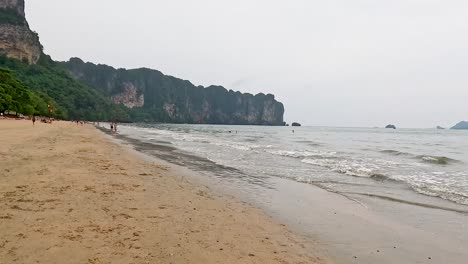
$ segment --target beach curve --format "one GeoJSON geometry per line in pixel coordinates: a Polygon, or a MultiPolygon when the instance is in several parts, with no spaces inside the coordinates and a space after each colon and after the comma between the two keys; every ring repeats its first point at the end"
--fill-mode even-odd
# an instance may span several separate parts
{"type": "Polygon", "coordinates": [[[306,240],[288,231],[287,227],[270,218],[260,210],[238,201],[211,193],[209,189],[201,185],[196,185],[177,175],[166,166],[139,158],[121,146],[112,142],[90,125],[81,126],[68,122],[57,122],[53,124],[38,124],[34,127],[27,121],[1,120],[0,125],[1,136],[0,141],[0,176],[2,180],[0,184],[0,263],[230,263],[330,263],[329,259],[318,253],[313,241],[306,240]]]}

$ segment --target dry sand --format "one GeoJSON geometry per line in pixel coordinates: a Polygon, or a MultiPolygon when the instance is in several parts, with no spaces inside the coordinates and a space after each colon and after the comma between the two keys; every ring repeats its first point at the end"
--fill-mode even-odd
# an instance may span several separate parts
{"type": "Polygon", "coordinates": [[[204,186],[191,183],[157,162],[142,159],[106,137],[92,126],[80,126],[66,122],[58,122],[52,125],[37,123],[34,128],[31,122],[24,121],[0,120],[0,263],[217,263],[330,263],[325,259],[313,255],[317,253],[312,242],[306,241],[288,231],[287,227],[276,222],[259,210],[230,198],[213,195],[204,186]]]}

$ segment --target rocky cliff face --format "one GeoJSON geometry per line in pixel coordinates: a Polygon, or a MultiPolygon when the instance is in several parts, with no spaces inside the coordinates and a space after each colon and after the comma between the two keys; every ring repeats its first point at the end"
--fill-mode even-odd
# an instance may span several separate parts
{"type": "Polygon", "coordinates": [[[31,31],[25,17],[24,6],[25,8],[24,0],[0,0],[0,54],[8,57],[18,59],[22,61],[26,61],[30,64],[35,64],[39,59],[42,53],[42,48],[37,34],[31,31]]]}
{"type": "Polygon", "coordinates": [[[274,95],[256,94],[258,95],[244,94],[228,90],[220,86],[213,86],[207,87],[195,86],[188,81],[165,75],[158,71],[149,69],[137,69],[131,70],[117,69],[104,65],[97,65],[90,63],[84,63],[81,59],[74,58],[69,61],[62,63],[74,77],[97,89],[115,102],[133,109],[134,117],[139,121],[152,121],[186,123],[235,124],[268,125],[283,125],[284,108],[282,103],[276,101],[274,95]]]}
{"type": "Polygon", "coordinates": [[[122,104],[126,106],[128,108],[143,107],[144,105],[144,95],[142,94],[138,94],[138,90],[137,87],[135,87],[133,83],[127,82],[123,82],[122,85],[122,89],[119,93],[112,96],[111,95],[111,99],[114,103],[118,104],[122,104]]]}

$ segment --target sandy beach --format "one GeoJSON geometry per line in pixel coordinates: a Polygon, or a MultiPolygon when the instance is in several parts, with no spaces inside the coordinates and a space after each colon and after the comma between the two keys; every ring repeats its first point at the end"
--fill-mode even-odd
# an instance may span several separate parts
{"type": "Polygon", "coordinates": [[[208,188],[185,179],[167,167],[157,162],[143,159],[122,146],[113,142],[101,132],[89,125],[80,126],[67,122],[57,122],[51,125],[38,123],[34,127],[27,121],[0,120],[0,263],[324,263],[331,263],[326,258],[320,257],[313,241],[308,241],[290,232],[286,226],[275,221],[260,210],[231,198],[211,193],[208,188]]]}

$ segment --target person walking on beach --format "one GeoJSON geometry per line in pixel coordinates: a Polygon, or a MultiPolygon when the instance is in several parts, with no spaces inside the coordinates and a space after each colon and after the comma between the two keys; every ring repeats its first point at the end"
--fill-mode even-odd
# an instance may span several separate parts
{"type": "Polygon", "coordinates": [[[32,119],[33,126],[35,126],[36,119],[34,114],[33,116],[32,119]]]}

